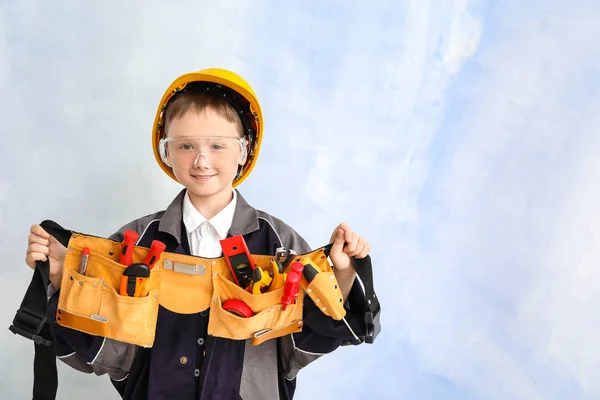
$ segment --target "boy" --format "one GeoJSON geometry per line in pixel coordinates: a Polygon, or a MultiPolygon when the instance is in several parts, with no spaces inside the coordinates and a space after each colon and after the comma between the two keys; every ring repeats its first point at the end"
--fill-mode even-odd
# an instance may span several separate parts
{"type": "MultiPolygon", "coordinates": [[[[243,79],[231,72],[218,69],[209,69],[181,76],[167,89],[159,106],[154,125],[153,144],[156,159],[166,173],[185,187],[165,210],[138,219],[126,225],[109,238],[122,242],[125,229],[136,230],[140,235],[137,245],[148,247],[155,238],[168,244],[167,251],[206,257],[222,257],[219,240],[234,235],[242,234],[251,254],[274,255],[277,248],[284,247],[302,253],[312,251],[304,239],[282,221],[249,205],[235,187],[249,175],[259,151],[263,124],[260,106],[251,88],[243,79]]],[[[324,315],[306,295],[304,311],[305,324],[302,331],[253,346],[247,341],[228,340],[207,335],[208,309],[193,315],[181,315],[160,307],[153,348],[145,348],[68,329],[53,323],[59,358],[73,368],[88,373],[107,374],[123,399],[293,399],[298,370],[322,355],[331,352],[345,342],[357,343],[357,337],[365,337],[361,314],[352,315],[349,309],[345,324],[324,315]]],[[[330,259],[345,300],[365,301],[350,258],[365,258],[370,246],[344,223],[332,231],[330,259]]],[[[50,260],[50,276],[48,318],[54,321],[66,249],[38,225],[33,225],[29,237],[26,262],[32,269],[38,261],[50,260]]]]}

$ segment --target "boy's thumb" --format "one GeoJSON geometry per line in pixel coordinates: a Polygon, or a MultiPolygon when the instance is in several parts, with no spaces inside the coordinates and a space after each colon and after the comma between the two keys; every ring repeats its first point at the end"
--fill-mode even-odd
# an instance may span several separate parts
{"type": "Polygon", "coordinates": [[[338,229],[335,235],[334,240],[332,247],[332,251],[341,251],[343,247],[345,242],[344,239],[344,232],[342,229],[338,229]]]}

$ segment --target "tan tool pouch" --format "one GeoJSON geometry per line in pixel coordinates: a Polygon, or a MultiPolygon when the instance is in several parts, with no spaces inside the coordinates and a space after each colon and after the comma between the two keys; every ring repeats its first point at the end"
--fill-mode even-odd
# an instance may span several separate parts
{"type": "MultiPolygon", "coordinates": [[[[249,293],[234,283],[225,258],[207,258],[164,252],[151,272],[151,276],[142,282],[142,293],[140,297],[120,296],[119,291],[122,274],[126,267],[118,262],[121,243],[102,238],[74,233],[70,239],[64,265],[64,269],[56,317],[59,325],[87,333],[150,348],[154,340],[159,304],[170,311],[182,314],[197,313],[210,308],[208,333],[213,336],[237,340],[253,339],[253,344],[257,345],[267,340],[302,330],[304,293],[308,294],[323,313],[337,320],[345,316],[342,295],[323,247],[306,254],[295,256],[296,260],[305,263],[312,262],[321,272],[309,283],[303,278],[301,282],[301,290],[295,302],[282,311],[283,287],[267,293],[256,295],[249,293]],[[222,309],[222,304],[229,299],[243,300],[255,314],[248,318],[240,317],[222,309]],[[91,250],[85,275],[79,273],[81,254],[85,246],[91,250]]],[[[270,271],[272,256],[252,255],[254,262],[264,270],[270,271]]],[[[149,249],[135,246],[132,259],[133,263],[142,262],[149,249]]]]}

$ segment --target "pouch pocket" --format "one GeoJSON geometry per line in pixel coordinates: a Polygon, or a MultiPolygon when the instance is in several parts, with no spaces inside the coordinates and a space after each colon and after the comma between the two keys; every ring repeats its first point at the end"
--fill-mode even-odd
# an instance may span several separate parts
{"type": "Polygon", "coordinates": [[[310,297],[316,306],[326,315],[336,320],[341,320],[346,314],[343,301],[343,295],[333,272],[331,271],[319,272],[306,287],[306,292],[310,297]]]}
{"type": "Polygon", "coordinates": [[[59,307],[69,311],[74,314],[90,317],[99,313],[103,295],[102,288],[103,283],[102,279],[85,276],[71,270],[67,279],[61,284],[61,294],[65,292],[64,300],[64,304],[59,303],[59,307]]]}
{"type": "Polygon", "coordinates": [[[158,310],[158,290],[150,291],[146,297],[138,297],[122,296],[118,294],[115,289],[107,285],[102,285],[102,300],[99,312],[98,314],[108,320],[109,329],[107,337],[124,342],[137,344],[146,347],[151,347],[154,340],[158,310]]]}
{"type": "Polygon", "coordinates": [[[249,339],[266,332],[277,330],[292,325],[297,332],[302,326],[297,322],[302,320],[303,294],[301,290],[295,303],[287,306],[286,310],[282,310],[281,298],[283,294],[283,287],[272,292],[256,295],[251,294],[227,279],[218,273],[213,273],[213,280],[214,290],[209,319],[208,333],[214,336],[237,340],[249,339]],[[245,318],[233,314],[223,308],[223,303],[229,299],[241,300],[251,308],[254,313],[251,317],[245,318]]]}
{"type": "Polygon", "coordinates": [[[93,335],[107,337],[112,339],[145,347],[151,347],[154,340],[158,309],[159,269],[152,269],[150,277],[140,282],[142,286],[142,297],[119,296],[121,276],[126,267],[117,262],[95,253],[90,254],[85,275],[78,273],[81,249],[70,247],[65,258],[64,272],[57,311],[57,324],[93,335]]]}

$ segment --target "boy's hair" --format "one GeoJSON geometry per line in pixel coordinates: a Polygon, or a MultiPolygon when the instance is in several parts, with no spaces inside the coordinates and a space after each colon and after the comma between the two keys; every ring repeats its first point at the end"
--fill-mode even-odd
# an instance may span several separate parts
{"type": "Polygon", "coordinates": [[[175,119],[180,118],[186,113],[192,109],[198,113],[204,112],[207,108],[214,111],[229,122],[236,124],[236,128],[240,137],[242,137],[244,132],[243,126],[240,118],[238,114],[235,110],[226,100],[211,94],[191,90],[189,91],[184,91],[176,95],[169,103],[165,111],[163,136],[167,137],[168,127],[169,123],[175,119]]]}

